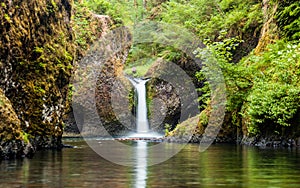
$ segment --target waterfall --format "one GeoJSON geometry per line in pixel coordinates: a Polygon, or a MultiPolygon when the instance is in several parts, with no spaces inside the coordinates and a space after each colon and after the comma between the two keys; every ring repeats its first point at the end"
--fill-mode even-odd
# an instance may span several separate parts
{"type": "Polygon", "coordinates": [[[140,133],[145,133],[149,132],[149,124],[147,114],[146,94],[146,87],[145,85],[148,80],[142,80],[135,86],[137,91],[138,96],[137,115],[136,119],[137,125],[137,132],[140,133]]]}
{"type": "Polygon", "coordinates": [[[148,133],[149,131],[149,124],[147,114],[146,92],[146,83],[148,80],[137,79],[133,79],[129,78],[129,79],[134,86],[135,87],[138,100],[138,102],[136,110],[136,129],[137,133],[148,133]]]}

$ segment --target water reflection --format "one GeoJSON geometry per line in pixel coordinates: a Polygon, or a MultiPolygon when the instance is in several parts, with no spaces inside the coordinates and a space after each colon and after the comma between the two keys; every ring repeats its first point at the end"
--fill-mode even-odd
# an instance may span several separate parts
{"type": "MultiPolygon", "coordinates": [[[[133,161],[132,166],[123,166],[112,163],[102,158],[90,148],[84,141],[67,144],[77,145],[77,148],[69,149],[65,149],[61,152],[51,151],[40,152],[35,155],[33,159],[29,159],[10,161],[0,161],[0,187],[61,187],[114,188],[133,187],[138,188],[153,187],[157,188],[174,187],[205,187],[209,188],[222,187],[292,187],[290,188],[299,187],[300,183],[299,175],[300,173],[300,150],[296,148],[291,150],[281,149],[262,149],[251,147],[244,147],[233,145],[213,145],[205,152],[199,154],[198,145],[189,144],[179,153],[170,159],[160,164],[149,166],[154,158],[160,156],[151,151],[151,147],[154,143],[142,141],[138,141],[126,142],[134,148],[125,156],[133,161]]],[[[109,141],[101,141],[103,145],[109,144],[109,141]]],[[[169,145],[165,145],[165,150],[168,150],[169,145]]]]}
{"type": "Polygon", "coordinates": [[[144,188],[146,187],[147,177],[147,161],[148,157],[147,146],[147,142],[143,141],[137,141],[136,152],[135,154],[136,158],[136,163],[135,170],[136,174],[135,175],[135,187],[138,188],[144,188]]]}

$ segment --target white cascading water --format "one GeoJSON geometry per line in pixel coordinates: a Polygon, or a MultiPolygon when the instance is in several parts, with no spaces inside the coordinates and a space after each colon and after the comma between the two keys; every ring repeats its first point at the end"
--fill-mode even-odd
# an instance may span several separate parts
{"type": "Polygon", "coordinates": [[[137,133],[145,133],[149,132],[149,124],[147,114],[146,95],[146,87],[145,85],[148,80],[140,80],[135,87],[137,87],[136,88],[138,95],[137,115],[137,133]]]}
{"type": "Polygon", "coordinates": [[[138,102],[136,111],[136,129],[137,133],[148,133],[149,131],[149,124],[147,114],[146,94],[146,87],[145,85],[148,80],[136,79],[130,79],[129,77],[129,79],[134,86],[137,92],[138,100],[138,102]]]}
{"type": "Polygon", "coordinates": [[[136,133],[134,134],[129,135],[129,137],[137,137],[142,138],[147,137],[156,138],[164,136],[160,134],[155,132],[151,131],[149,127],[149,123],[147,115],[147,111],[146,94],[146,84],[149,79],[129,78],[128,78],[133,85],[136,90],[136,93],[138,98],[138,102],[136,110],[136,133]]]}

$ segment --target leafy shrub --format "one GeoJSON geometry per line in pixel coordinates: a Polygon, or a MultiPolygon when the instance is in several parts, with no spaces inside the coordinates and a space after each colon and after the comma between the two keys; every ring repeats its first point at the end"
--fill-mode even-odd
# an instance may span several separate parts
{"type": "Polygon", "coordinates": [[[260,56],[252,55],[240,65],[247,65],[257,71],[253,80],[253,86],[244,106],[243,116],[248,116],[250,120],[248,126],[249,130],[256,130],[255,126],[262,131],[268,126],[289,126],[294,125],[296,126],[294,122],[295,116],[300,109],[300,73],[299,69],[300,63],[300,45],[293,42],[279,41],[277,43],[269,46],[269,50],[260,56]]]}
{"type": "Polygon", "coordinates": [[[279,10],[276,15],[276,19],[280,28],[281,28],[281,32],[284,37],[289,39],[292,40],[296,40],[300,38],[300,1],[291,1],[283,0],[285,1],[280,1],[279,6],[279,10]]]}

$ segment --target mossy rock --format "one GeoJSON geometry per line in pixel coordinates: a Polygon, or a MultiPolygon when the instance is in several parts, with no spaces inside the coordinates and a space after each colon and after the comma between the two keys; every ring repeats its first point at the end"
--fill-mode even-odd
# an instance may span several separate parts
{"type": "MultiPolygon", "coordinates": [[[[63,127],[62,117],[67,104],[67,100],[69,80],[73,70],[73,62],[76,51],[76,46],[74,42],[74,35],[71,28],[71,16],[72,12],[71,1],[67,0],[66,1],[54,0],[50,1],[44,0],[27,0],[23,1],[19,0],[14,1],[4,0],[3,4],[7,6],[0,6],[0,60],[1,64],[0,75],[0,86],[11,103],[12,109],[15,113],[18,120],[15,120],[23,132],[32,136],[33,140],[39,139],[41,141],[36,141],[37,145],[43,147],[61,147],[62,125],[63,127]]],[[[17,138],[14,133],[11,138],[17,140],[17,138]]],[[[4,126],[8,128],[9,124],[4,126]]]]}
{"type": "Polygon", "coordinates": [[[21,157],[23,153],[24,145],[22,141],[23,141],[23,136],[21,128],[21,124],[19,119],[13,108],[11,103],[7,97],[4,94],[2,89],[0,89],[0,159],[3,158],[12,158],[21,157]]]}

